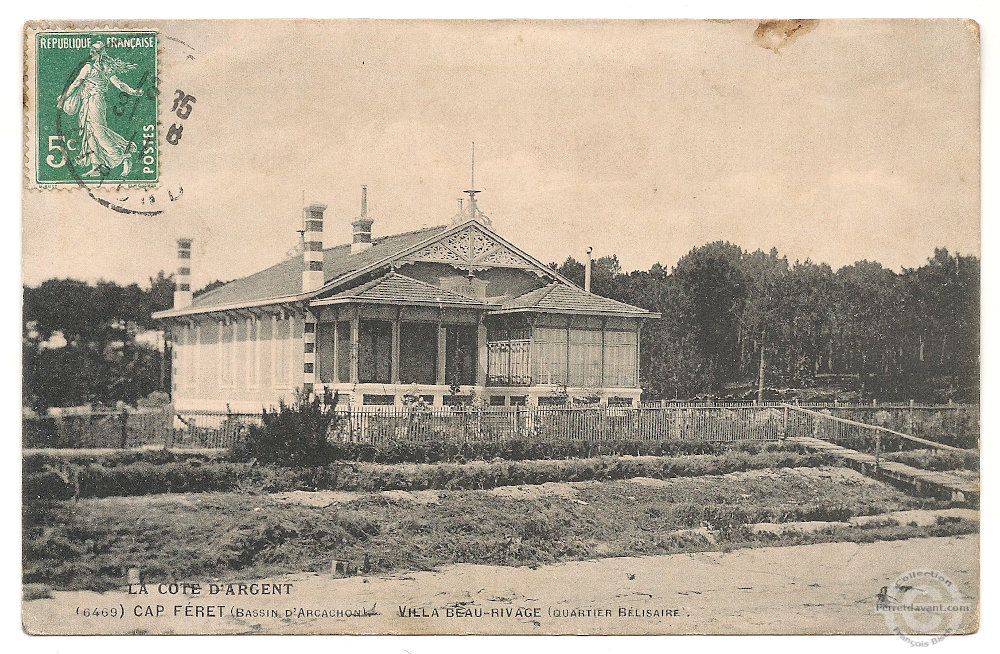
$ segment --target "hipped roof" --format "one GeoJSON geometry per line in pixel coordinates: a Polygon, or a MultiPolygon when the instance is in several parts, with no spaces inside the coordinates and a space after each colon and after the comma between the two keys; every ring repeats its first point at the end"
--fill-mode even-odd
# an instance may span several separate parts
{"type": "Polygon", "coordinates": [[[429,304],[476,307],[502,312],[555,312],[638,317],[659,317],[655,313],[585,291],[555,271],[523,252],[483,225],[478,226],[531,262],[540,273],[554,280],[546,286],[503,301],[501,305],[488,303],[411,278],[393,271],[374,280],[320,299],[314,297],[390,266],[395,259],[436,240],[452,230],[464,228],[470,222],[454,225],[441,225],[373,239],[371,247],[352,255],[350,243],[323,250],[324,283],[328,288],[310,292],[302,292],[302,274],[305,268],[303,256],[296,256],[246,277],[235,280],[195,298],[190,307],[153,313],[153,318],[166,318],[308,300],[312,305],[326,305],[352,301],[380,303],[429,304]]]}
{"type": "MultiPolygon", "coordinates": [[[[198,309],[227,306],[267,299],[298,295],[302,290],[302,274],[305,268],[303,257],[299,255],[246,277],[235,280],[195,298],[192,307],[198,309]]],[[[352,256],[350,244],[342,244],[323,251],[324,283],[379,262],[420,243],[448,229],[447,225],[442,225],[373,239],[371,247],[352,256]]]]}

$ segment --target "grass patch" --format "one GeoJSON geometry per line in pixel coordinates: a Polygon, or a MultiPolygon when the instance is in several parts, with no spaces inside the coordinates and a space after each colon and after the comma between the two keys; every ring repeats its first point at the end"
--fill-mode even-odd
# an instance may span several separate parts
{"type": "Polygon", "coordinates": [[[290,467],[238,462],[212,458],[181,458],[152,462],[144,460],[75,463],[26,457],[22,480],[24,496],[35,500],[144,495],[161,493],[237,491],[250,492],[273,492],[295,490],[361,490],[486,489],[504,485],[537,484],[545,482],[624,479],[641,476],[663,478],[717,474],[776,467],[818,466],[833,463],[834,458],[828,454],[807,452],[798,446],[773,443],[752,448],[725,449],[718,453],[639,458],[612,456],[591,458],[520,461],[493,460],[465,464],[453,463],[415,464],[337,463],[320,466],[290,467]]]}
{"type": "Polygon", "coordinates": [[[772,470],[740,476],[677,478],[662,487],[617,481],[579,486],[575,497],[550,496],[516,500],[481,491],[443,491],[437,503],[423,504],[374,493],[343,504],[319,508],[283,502],[269,495],[214,493],[157,499],[112,498],[67,502],[32,502],[24,507],[23,564],[25,583],[45,583],[60,589],[105,589],[122,585],[127,568],[140,567],[148,580],[178,579],[259,578],[282,573],[327,570],[331,560],[368,561],[375,572],[434,568],[447,564],[537,565],[605,556],[632,556],[838,540],[858,540],[969,533],[979,527],[968,521],[945,521],[929,527],[874,525],[800,534],[753,534],[747,525],[759,521],[841,520],[853,515],[945,506],[937,500],[910,497],[886,485],[831,474],[826,476],[791,470],[772,470]],[[716,541],[712,543],[701,528],[708,527],[716,541]]]}

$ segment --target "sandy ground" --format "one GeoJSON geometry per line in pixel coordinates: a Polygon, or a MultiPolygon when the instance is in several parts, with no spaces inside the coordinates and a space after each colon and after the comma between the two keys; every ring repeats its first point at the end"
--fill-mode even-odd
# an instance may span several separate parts
{"type": "MultiPolygon", "coordinates": [[[[875,610],[875,594],[905,571],[928,567],[946,573],[969,602],[978,607],[978,535],[863,544],[841,543],[634,558],[616,558],[559,564],[533,569],[456,564],[433,572],[418,572],[382,577],[337,578],[329,574],[296,574],[265,581],[292,585],[286,594],[267,596],[210,594],[204,579],[201,595],[162,595],[154,584],[147,587],[149,594],[74,592],[55,592],[53,597],[23,603],[23,622],[28,632],[46,634],[129,633],[683,633],[887,633],[886,621],[875,610]],[[113,609],[115,617],[86,616],[87,610],[113,609]],[[263,615],[246,615],[246,611],[262,611],[263,615]]],[[[960,631],[975,629],[975,620],[970,615],[960,631]]]]}
{"type": "Polygon", "coordinates": [[[898,511],[875,515],[855,516],[844,522],[826,521],[810,521],[775,523],[758,523],[750,526],[751,530],[758,532],[782,533],[788,531],[819,531],[823,529],[847,526],[859,526],[890,522],[894,522],[901,525],[930,526],[936,524],[939,519],[965,519],[975,521],[979,521],[979,510],[964,508],[950,508],[948,509],[898,511]]]}
{"type": "MultiPolygon", "coordinates": [[[[875,485],[879,483],[851,469],[833,466],[801,467],[776,470],[771,469],[735,472],[724,475],[708,475],[697,478],[703,480],[717,478],[745,481],[792,476],[804,479],[829,479],[852,485],[875,485]]],[[[534,500],[549,496],[574,500],[581,489],[602,485],[600,481],[581,481],[577,482],[546,482],[539,484],[500,486],[483,491],[495,496],[518,500],[534,500]]],[[[323,507],[349,502],[372,494],[352,491],[292,491],[268,495],[274,501],[317,507],[323,507]]],[[[381,495],[392,499],[410,501],[421,504],[436,503],[442,493],[470,491],[441,491],[435,490],[413,491],[394,490],[390,491],[381,491],[381,495]]],[[[637,477],[622,481],[650,487],[665,488],[693,478],[661,479],[637,477]]],[[[190,504],[190,498],[180,494],[170,494],[162,496],[148,496],[152,498],[161,497],[163,502],[171,502],[173,498],[180,498],[177,502],[190,504]]],[[[114,501],[128,500],[124,498],[114,498],[114,501]]],[[[150,499],[151,503],[160,500],[150,499]]],[[[145,502],[139,497],[140,504],[145,502]]]]}

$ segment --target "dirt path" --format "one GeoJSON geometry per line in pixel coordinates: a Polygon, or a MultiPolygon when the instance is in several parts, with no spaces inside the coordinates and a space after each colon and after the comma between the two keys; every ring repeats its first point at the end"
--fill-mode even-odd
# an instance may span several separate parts
{"type": "Polygon", "coordinates": [[[947,574],[968,601],[978,605],[978,535],[863,544],[836,543],[718,553],[607,559],[559,564],[536,569],[457,565],[434,572],[420,572],[382,577],[335,578],[327,574],[297,574],[266,581],[292,585],[289,593],[270,597],[207,595],[207,586],[199,596],[163,595],[151,584],[148,596],[124,593],[56,592],[53,598],[28,601],[23,604],[23,625],[32,633],[432,633],[887,633],[883,617],[874,611],[876,593],[905,571],[929,567],[947,574]],[[124,617],[84,617],[85,609],[124,607],[124,617]],[[238,610],[277,610],[278,616],[233,617],[238,610]],[[135,617],[146,607],[163,606],[162,617],[135,617]],[[222,609],[197,608],[222,605],[222,609]]]}

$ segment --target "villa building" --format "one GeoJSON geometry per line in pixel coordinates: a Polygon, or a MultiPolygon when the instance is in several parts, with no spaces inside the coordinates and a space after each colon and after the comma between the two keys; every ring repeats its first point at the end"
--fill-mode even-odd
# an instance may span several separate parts
{"type": "Polygon", "coordinates": [[[177,410],[257,411],[292,397],[297,389],[309,392],[335,391],[340,401],[356,405],[402,405],[405,396],[419,396],[434,406],[457,403],[475,393],[490,405],[554,404],[572,401],[633,405],[641,395],[638,376],[639,336],[643,321],[659,314],[589,293],[493,231],[491,220],[476,207],[476,190],[449,224],[374,238],[364,188],[360,216],[353,220],[353,243],[323,249],[324,205],[315,203],[305,206],[302,254],[193,298],[190,286],[191,239],[178,239],[178,264],[173,308],[153,315],[164,323],[172,339],[172,400],[177,410]]]}

